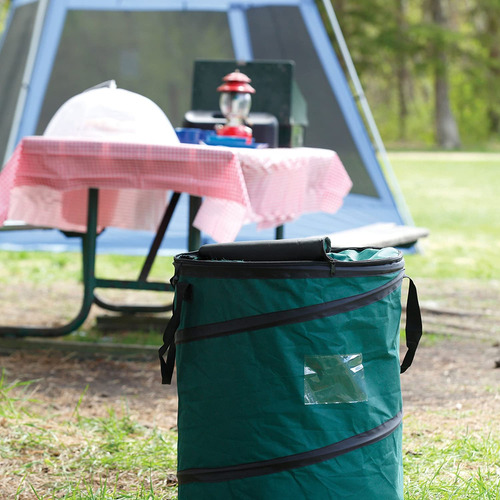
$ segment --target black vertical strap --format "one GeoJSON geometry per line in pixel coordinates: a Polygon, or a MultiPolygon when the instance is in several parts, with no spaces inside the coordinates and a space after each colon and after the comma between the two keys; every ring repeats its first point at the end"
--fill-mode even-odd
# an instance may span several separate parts
{"type": "Polygon", "coordinates": [[[416,287],[413,281],[408,276],[404,276],[409,279],[409,286],[406,309],[406,344],[408,349],[401,365],[400,373],[403,373],[410,367],[414,358],[422,333],[422,322],[420,309],[416,287]]]}
{"type": "Polygon", "coordinates": [[[176,301],[173,314],[165,329],[163,336],[163,346],[159,349],[160,369],[161,367],[162,384],[171,384],[175,360],[175,354],[176,350],[175,345],[175,334],[179,326],[183,301],[188,297],[188,293],[190,289],[190,283],[178,282],[176,286],[176,301]]]}

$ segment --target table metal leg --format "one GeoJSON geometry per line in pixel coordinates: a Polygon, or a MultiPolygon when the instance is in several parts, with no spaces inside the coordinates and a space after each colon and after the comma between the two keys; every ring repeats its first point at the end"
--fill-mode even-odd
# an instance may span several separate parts
{"type": "Polygon", "coordinates": [[[180,193],[173,193],[163,217],[137,280],[120,280],[102,279],[96,278],[93,293],[93,302],[98,306],[104,309],[116,312],[127,313],[158,313],[170,311],[173,306],[171,300],[167,304],[153,305],[146,305],[114,304],[109,302],[98,296],[95,292],[95,288],[108,288],[157,291],[162,292],[173,291],[173,287],[169,283],[163,282],[150,282],[146,281],[162,241],[180,197],[180,193]]]}
{"type": "MultiPolygon", "coordinates": [[[[137,289],[141,289],[141,283],[148,285],[146,281],[166,232],[180,197],[180,193],[173,192],[162,220],[159,225],[155,236],[138,278],[137,289]]],[[[172,303],[161,305],[135,305],[113,304],[103,299],[94,292],[94,300],[95,304],[104,309],[116,312],[137,313],[151,313],[166,312],[172,310],[172,303]]],[[[123,281],[112,282],[111,280],[106,280],[102,285],[103,287],[122,288],[123,281]]],[[[165,284],[161,283],[156,291],[168,291],[172,289],[168,286],[165,290],[165,284]]],[[[133,282],[129,282],[127,288],[136,288],[133,282]]],[[[98,279],[98,286],[102,281],[98,279]]]]}
{"type": "Polygon", "coordinates": [[[176,207],[180,197],[180,193],[174,192],[171,197],[162,220],[159,225],[154,239],[140,273],[139,278],[138,276],[139,281],[146,281],[159,249],[176,207]]]}
{"type": "Polygon", "coordinates": [[[94,189],[89,189],[89,202],[87,218],[87,231],[82,237],[82,263],[83,297],[81,307],[76,317],[67,324],[55,327],[17,326],[0,326],[0,336],[19,337],[51,337],[62,336],[70,333],[82,325],[87,317],[93,302],[93,291],[95,284],[95,259],[96,239],[98,190],[94,189]]]}
{"type": "Polygon", "coordinates": [[[193,226],[193,222],[196,215],[201,205],[202,201],[201,197],[191,196],[189,198],[189,209],[188,244],[188,251],[194,251],[198,250],[201,244],[201,235],[200,231],[193,226]]]}

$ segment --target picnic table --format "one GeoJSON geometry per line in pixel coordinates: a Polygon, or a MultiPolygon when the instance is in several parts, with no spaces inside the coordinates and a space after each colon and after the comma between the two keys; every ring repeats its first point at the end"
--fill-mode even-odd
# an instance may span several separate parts
{"type": "Polygon", "coordinates": [[[219,242],[233,242],[244,223],[256,222],[259,228],[277,227],[306,213],[322,211],[334,214],[353,185],[337,154],[331,150],[311,148],[295,148],[257,149],[183,144],[169,145],[142,144],[34,136],[22,139],[0,174],[0,224],[8,220],[20,220],[29,225],[56,228],[81,235],[82,241],[82,272],[84,291],[81,309],[75,318],[65,325],[49,328],[33,326],[0,326],[0,335],[29,336],[60,336],[75,330],[85,321],[93,303],[110,310],[125,312],[161,312],[169,309],[171,305],[153,306],[117,305],[106,303],[94,292],[98,288],[125,288],[141,290],[172,291],[170,283],[148,281],[149,272],[181,193],[191,194],[193,211],[189,223],[190,245],[192,250],[197,248],[200,230],[219,242]],[[157,233],[137,280],[113,280],[96,278],[95,273],[96,237],[102,229],[109,226],[130,229],[152,230],[157,233]]]}

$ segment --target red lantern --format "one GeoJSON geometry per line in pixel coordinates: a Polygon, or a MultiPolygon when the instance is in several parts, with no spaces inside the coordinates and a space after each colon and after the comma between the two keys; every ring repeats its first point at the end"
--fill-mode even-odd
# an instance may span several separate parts
{"type": "Polygon", "coordinates": [[[219,104],[221,112],[225,116],[227,121],[226,125],[220,125],[216,127],[217,134],[222,136],[245,137],[249,145],[252,141],[252,129],[245,124],[249,114],[251,106],[251,94],[255,93],[255,89],[250,85],[251,79],[237,69],[235,71],[227,75],[223,79],[223,83],[216,90],[221,92],[219,104]]]}

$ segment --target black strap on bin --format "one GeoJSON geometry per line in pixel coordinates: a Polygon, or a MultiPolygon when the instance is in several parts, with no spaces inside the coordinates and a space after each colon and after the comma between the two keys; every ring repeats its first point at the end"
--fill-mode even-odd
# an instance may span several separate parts
{"type": "Polygon", "coordinates": [[[406,324],[405,328],[406,334],[406,344],[408,349],[401,365],[400,372],[403,373],[411,366],[422,334],[422,322],[420,309],[416,287],[413,281],[407,276],[405,277],[409,279],[409,286],[406,309],[406,324]]]}
{"type": "Polygon", "coordinates": [[[293,239],[236,242],[225,244],[209,244],[201,246],[198,252],[199,257],[204,260],[269,261],[329,261],[327,253],[331,251],[331,244],[328,237],[313,238],[293,239]]]}
{"type": "Polygon", "coordinates": [[[189,293],[191,286],[189,283],[179,282],[176,286],[176,301],[173,314],[165,329],[163,336],[163,346],[159,349],[160,369],[161,367],[162,384],[171,384],[172,377],[175,363],[176,348],[175,345],[175,334],[179,326],[183,301],[189,297],[189,293]]]}

